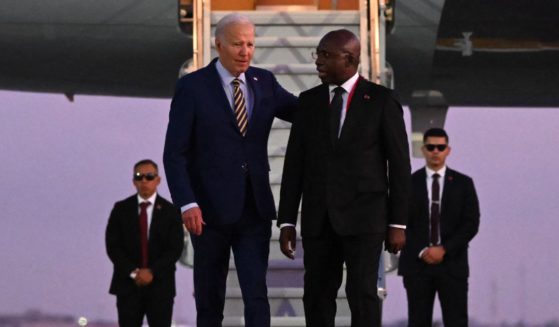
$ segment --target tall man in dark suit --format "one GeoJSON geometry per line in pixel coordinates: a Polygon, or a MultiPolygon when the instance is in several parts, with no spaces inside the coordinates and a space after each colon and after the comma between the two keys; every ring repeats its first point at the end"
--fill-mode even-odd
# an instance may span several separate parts
{"type": "Polygon", "coordinates": [[[438,294],[441,306],[444,325],[449,327],[468,326],[467,298],[469,269],[468,260],[468,244],[478,232],[480,212],[476,192],[471,178],[447,167],[445,161],[451,150],[448,144],[448,136],[443,129],[433,128],[424,133],[422,152],[426,160],[426,166],[412,174],[412,195],[410,203],[410,214],[406,231],[407,244],[402,251],[399,264],[399,272],[402,276],[408,299],[409,326],[420,327],[431,326],[435,294],[438,294]]]}
{"type": "Polygon", "coordinates": [[[141,160],[134,166],[133,183],[137,190],[136,194],[116,203],[111,213],[106,230],[106,249],[109,257],[115,266],[109,293],[116,294],[119,325],[125,327],[141,327],[143,318],[146,314],[149,326],[164,327],[171,326],[172,313],[175,293],[175,264],[182,252],[184,235],[179,212],[171,203],[158,195],[156,191],[160,181],[157,164],[151,160],[141,160]]]}
{"type": "Polygon", "coordinates": [[[267,142],[274,116],[289,121],[297,99],[281,87],[271,72],[250,66],[254,48],[254,27],[248,18],[238,14],[230,14],[221,19],[216,26],[215,47],[220,56],[207,66],[180,79],[172,102],[164,152],[164,162],[169,186],[174,204],[181,208],[183,221],[191,235],[194,248],[194,284],[198,327],[222,326],[226,282],[230,253],[232,249],[245,307],[245,327],[270,327],[270,309],[267,297],[266,275],[271,231],[271,220],[277,216],[269,181],[269,166],[267,154],[267,142]]]}
{"type": "Polygon", "coordinates": [[[307,327],[333,327],[336,313],[336,296],[342,281],[344,261],[347,268],[346,292],[352,315],[352,327],[380,327],[380,305],[377,293],[378,266],[383,242],[386,238],[388,251],[397,252],[404,246],[410,171],[409,151],[401,107],[388,89],[365,80],[357,74],[361,44],[354,34],[347,30],[337,30],[327,34],[321,39],[315,54],[317,69],[323,84],[302,93],[299,98],[299,106],[291,131],[284,166],[278,220],[281,250],[287,256],[293,259],[299,202],[302,196],[301,229],[304,251],[304,305],[307,327]]]}

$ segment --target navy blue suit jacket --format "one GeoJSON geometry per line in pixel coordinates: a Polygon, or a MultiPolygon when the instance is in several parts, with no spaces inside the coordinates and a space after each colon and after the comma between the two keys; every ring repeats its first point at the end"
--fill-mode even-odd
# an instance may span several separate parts
{"type": "Polygon", "coordinates": [[[269,167],[267,147],[269,133],[274,117],[290,121],[292,113],[296,105],[296,97],[281,87],[271,72],[251,66],[245,73],[246,80],[254,95],[253,108],[245,138],[241,135],[232,109],[225,93],[215,65],[216,58],[209,65],[180,79],[177,84],[170,111],[164,151],[164,165],[169,187],[174,204],[179,207],[195,202],[200,206],[204,221],[209,225],[220,225],[233,223],[240,219],[245,201],[245,193],[247,180],[251,182],[258,213],[265,219],[275,219],[276,213],[274,201],[269,182],[269,167]]]}

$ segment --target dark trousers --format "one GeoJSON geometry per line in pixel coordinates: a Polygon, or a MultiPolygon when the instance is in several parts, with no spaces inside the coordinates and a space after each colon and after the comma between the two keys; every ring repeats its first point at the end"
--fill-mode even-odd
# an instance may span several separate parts
{"type": "Polygon", "coordinates": [[[174,300],[173,296],[157,297],[152,291],[149,286],[138,289],[138,291],[131,294],[123,295],[117,295],[117,304],[119,327],[141,327],[145,316],[150,327],[167,327],[171,326],[174,300]]]}
{"type": "Polygon", "coordinates": [[[339,236],[332,229],[328,222],[319,237],[303,237],[305,277],[304,275],[304,293],[303,300],[307,327],[335,327],[335,322],[337,293],[342,283],[344,261],[347,269],[346,290],[347,299],[351,312],[351,327],[375,327],[380,326],[380,301],[377,295],[378,265],[384,239],[384,234],[367,234],[347,236],[339,236]]]}
{"type": "Polygon", "coordinates": [[[467,277],[454,277],[445,272],[443,267],[438,266],[426,272],[422,272],[415,275],[404,276],[403,280],[407,295],[408,303],[408,326],[413,327],[432,327],[432,322],[433,310],[435,295],[437,293],[440,301],[444,327],[464,327],[468,326],[467,300],[468,284],[467,277]]]}
{"type": "Polygon", "coordinates": [[[244,305],[245,327],[270,327],[270,308],[267,296],[266,274],[268,265],[269,245],[271,234],[271,221],[260,217],[257,211],[252,193],[249,186],[244,211],[240,221],[234,224],[221,226],[205,226],[201,235],[197,236],[191,235],[194,248],[194,285],[198,327],[221,327],[225,300],[226,282],[229,266],[230,253],[232,249],[244,305]]]}

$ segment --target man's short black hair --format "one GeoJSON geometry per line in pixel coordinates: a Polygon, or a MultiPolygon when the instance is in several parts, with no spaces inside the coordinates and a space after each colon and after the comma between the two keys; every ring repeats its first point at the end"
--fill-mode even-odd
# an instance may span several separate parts
{"type": "Polygon", "coordinates": [[[428,137],[444,137],[447,144],[449,142],[449,138],[445,130],[441,128],[429,128],[424,134],[423,139],[423,143],[425,143],[428,137]]]}
{"type": "Polygon", "coordinates": [[[153,160],[149,159],[145,159],[141,160],[134,165],[134,171],[140,166],[149,164],[155,167],[155,168],[158,172],[158,166],[153,160]]]}

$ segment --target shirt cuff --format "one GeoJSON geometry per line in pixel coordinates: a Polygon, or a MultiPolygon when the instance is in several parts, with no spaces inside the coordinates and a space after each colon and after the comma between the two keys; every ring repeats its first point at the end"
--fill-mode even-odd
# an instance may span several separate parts
{"type": "Polygon", "coordinates": [[[284,224],[280,224],[279,228],[280,226],[280,230],[281,229],[285,227],[295,227],[295,225],[290,223],[282,223],[284,224]]]}
{"type": "Polygon", "coordinates": [[[183,213],[188,210],[195,207],[199,207],[197,203],[196,202],[192,202],[192,203],[187,204],[181,207],[181,213],[183,213]]]}
{"type": "Polygon", "coordinates": [[[418,258],[420,258],[421,260],[423,253],[424,255],[424,253],[428,248],[429,247],[424,247],[419,253],[418,258]]]}
{"type": "Polygon", "coordinates": [[[394,224],[389,224],[389,227],[391,227],[403,229],[405,230],[406,229],[406,225],[394,224]]]}

